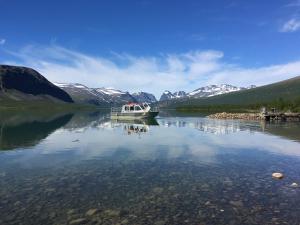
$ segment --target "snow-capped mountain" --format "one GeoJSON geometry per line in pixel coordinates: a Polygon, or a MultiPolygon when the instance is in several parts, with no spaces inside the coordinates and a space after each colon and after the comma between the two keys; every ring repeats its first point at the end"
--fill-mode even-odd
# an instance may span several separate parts
{"type": "MultiPolygon", "coordinates": [[[[157,101],[154,95],[149,93],[143,92],[139,92],[131,94],[128,92],[126,92],[112,88],[90,88],[84,85],[76,83],[71,84],[61,83],[55,83],[55,85],[59,87],[68,93],[76,103],[86,103],[98,105],[105,106],[113,104],[123,104],[129,102],[144,102],[153,103],[157,101]]],[[[246,88],[244,87],[237,87],[232,85],[224,84],[219,85],[211,85],[199,88],[191,92],[187,93],[183,91],[178,91],[173,93],[166,90],[161,96],[159,101],[171,100],[186,98],[194,98],[209,97],[213,96],[241,90],[254,88],[257,86],[253,85],[246,88]]]]}
{"type": "Polygon", "coordinates": [[[232,85],[224,84],[220,84],[222,85],[211,85],[203,87],[200,88],[193,91],[188,94],[189,97],[199,98],[200,97],[209,97],[213,96],[227,93],[231,92],[238,91],[245,89],[246,88],[241,87],[237,87],[232,85]]]}
{"type": "Polygon", "coordinates": [[[59,87],[68,93],[76,103],[85,103],[105,106],[109,104],[111,104],[115,103],[119,104],[127,102],[134,102],[136,101],[134,97],[129,94],[128,92],[124,92],[113,88],[91,88],[87,87],[84,85],[76,83],[71,84],[61,83],[55,83],[55,85],[59,87]]]}
{"type": "Polygon", "coordinates": [[[188,94],[184,91],[176,91],[178,92],[174,92],[173,94],[175,98],[180,98],[188,96],[186,95],[188,94]]]}
{"type": "Polygon", "coordinates": [[[237,87],[232,85],[226,84],[223,84],[219,85],[211,85],[199,88],[191,92],[187,93],[183,91],[180,91],[172,93],[169,91],[165,91],[161,96],[160,101],[168,100],[172,99],[188,97],[193,98],[209,97],[213,96],[242,90],[247,89],[255,88],[257,86],[253,85],[252,85],[246,88],[244,87],[237,87]]]}
{"type": "Polygon", "coordinates": [[[143,92],[136,92],[138,93],[133,93],[132,95],[136,100],[138,102],[143,102],[152,103],[157,102],[157,100],[154,95],[149,93],[143,92]]]}
{"type": "Polygon", "coordinates": [[[161,101],[172,99],[181,98],[186,97],[187,95],[185,91],[179,91],[172,93],[170,91],[166,90],[167,91],[163,91],[165,92],[161,95],[160,100],[161,101]]]}
{"type": "Polygon", "coordinates": [[[121,103],[134,102],[136,101],[134,97],[128,92],[121,91],[113,88],[96,88],[95,91],[100,94],[105,96],[106,100],[111,103],[121,103]]]}

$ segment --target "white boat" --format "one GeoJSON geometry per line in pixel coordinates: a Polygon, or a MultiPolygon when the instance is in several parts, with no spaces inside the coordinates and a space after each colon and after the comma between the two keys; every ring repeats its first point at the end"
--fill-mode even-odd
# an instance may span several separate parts
{"type": "Polygon", "coordinates": [[[121,107],[115,108],[111,108],[111,118],[114,119],[124,119],[122,120],[130,119],[128,120],[136,119],[140,119],[155,118],[158,114],[159,112],[157,108],[151,108],[151,106],[149,104],[145,103],[129,103],[127,104],[126,104],[121,107]]]}

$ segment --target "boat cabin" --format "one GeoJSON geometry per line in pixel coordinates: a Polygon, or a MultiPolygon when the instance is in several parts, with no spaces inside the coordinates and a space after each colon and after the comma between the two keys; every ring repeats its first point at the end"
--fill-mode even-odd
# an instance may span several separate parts
{"type": "Polygon", "coordinates": [[[140,103],[142,104],[134,103],[129,103],[127,104],[122,106],[122,108],[121,112],[124,113],[129,113],[140,112],[144,112],[142,111],[146,112],[150,110],[150,106],[146,103],[140,103]]]}

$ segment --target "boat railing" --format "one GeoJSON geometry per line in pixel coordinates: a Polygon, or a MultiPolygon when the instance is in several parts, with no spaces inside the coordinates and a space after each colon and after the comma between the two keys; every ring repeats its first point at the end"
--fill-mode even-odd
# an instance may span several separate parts
{"type": "Polygon", "coordinates": [[[123,107],[112,107],[111,109],[111,113],[117,113],[121,112],[122,108],[123,107]]]}

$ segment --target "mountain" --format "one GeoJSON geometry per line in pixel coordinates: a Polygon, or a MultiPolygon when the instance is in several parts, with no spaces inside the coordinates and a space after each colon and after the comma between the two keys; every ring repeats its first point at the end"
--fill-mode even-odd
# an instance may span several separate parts
{"type": "Polygon", "coordinates": [[[232,107],[235,106],[241,106],[245,107],[247,106],[260,107],[264,105],[280,108],[290,105],[294,105],[296,107],[300,107],[300,76],[279,82],[267,85],[254,88],[244,89],[237,91],[232,92],[209,97],[197,98],[184,98],[177,101],[170,101],[165,104],[161,104],[161,106],[165,106],[173,108],[179,107],[194,108],[224,106],[232,107]]]}
{"type": "Polygon", "coordinates": [[[116,89],[110,88],[90,88],[84,85],[76,83],[72,84],[60,83],[55,83],[56,85],[65,91],[73,98],[76,103],[99,105],[97,106],[107,107],[112,104],[120,104],[130,102],[135,102],[136,100],[134,97],[127,92],[124,92],[116,89]]]}
{"type": "Polygon", "coordinates": [[[159,101],[164,101],[168,100],[173,99],[183,98],[187,96],[186,92],[182,91],[179,91],[172,93],[170,91],[166,90],[166,92],[165,90],[161,96],[159,101]]]}
{"type": "Polygon", "coordinates": [[[170,91],[166,90],[166,92],[165,90],[161,96],[159,101],[164,101],[169,100],[174,98],[174,96],[170,91]]]}
{"type": "Polygon", "coordinates": [[[97,93],[102,94],[103,94],[110,103],[119,104],[121,104],[129,102],[136,102],[135,98],[128,92],[121,91],[113,88],[96,88],[97,93]]]}
{"type": "Polygon", "coordinates": [[[181,98],[196,98],[209,97],[227,93],[243,90],[253,88],[257,86],[253,85],[252,85],[247,88],[243,87],[238,87],[231,85],[226,84],[223,84],[219,85],[211,85],[199,88],[191,92],[187,93],[183,91],[179,91],[172,93],[169,91],[165,91],[162,95],[160,99],[160,101],[170,100],[173,99],[175,100],[181,98]]]}
{"type": "Polygon", "coordinates": [[[153,103],[157,102],[157,100],[154,95],[149,93],[143,92],[136,92],[138,93],[133,93],[132,95],[136,100],[138,102],[142,102],[153,103]]]}
{"type": "Polygon", "coordinates": [[[176,91],[178,92],[174,92],[173,95],[175,98],[182,98],[187,96],[187,93],[184,91],[176,91]]]}
{"type": "Polygon", "coordinates": [[[76,103],[83,104],[91,104],[104,106],[109,104],[109,101],[102,95],[104,94],[99,93],[94,89],[88,87],[84,85],[76,83],[72,84],[62,83],[53,83],[68,93],[76,103]]]}
{"type": "Polygon", "coordinates": [[[222,84],[220,85],[211,85],[199,88],[189,93],[188,94],[189,97],[199,98],[204,97],[209,97],[227,93],[238,91],[245,89],[247,89],[242,87],[238,87],[231,85],[226,84],[222,84]]]}
{"type": "Polygon", "coordinates": [[[30,68],[25,67],[2,65],[0,65],[0,102],[4,103],[4,101],[7,102],[38,100],[62,101],[65,102],[72,103],[73,101],[69,94],[64,91],[50,82],[38,72],[30,68]]]}

